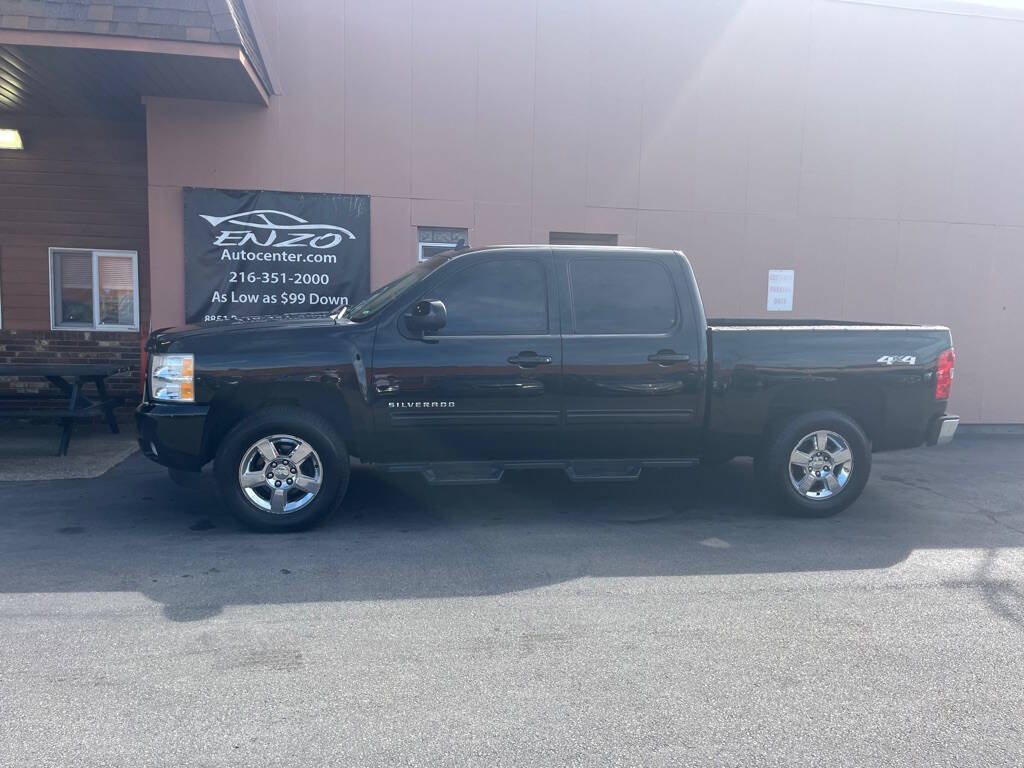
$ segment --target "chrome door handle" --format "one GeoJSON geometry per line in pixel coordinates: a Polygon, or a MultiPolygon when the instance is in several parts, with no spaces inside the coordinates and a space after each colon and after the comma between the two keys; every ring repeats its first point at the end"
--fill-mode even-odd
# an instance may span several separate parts
{"type": "Polygon", "coordinates": [[[663,349],[654,354],[649,355],[647,359],[663,367],[668,367],[676,363],[689,361],[690,357],[688,354],[675,353],[673,350],[663,349]]]}
{"type": "Polygon", "coordinates": [[[522,368],[527,368],[551,364],[553,360],[552,356],[543,355],[539,355],[531,351],[525,351],[508,358],[508,362],[513,365],[516,365],[522,368]]]}
{"type": "Polygon", "coordinates": [[[389,377],[377,379],[375,383],[375,388],[377,392],[383,394],[397,392],[401,386],[398,381],[389,377]]]}

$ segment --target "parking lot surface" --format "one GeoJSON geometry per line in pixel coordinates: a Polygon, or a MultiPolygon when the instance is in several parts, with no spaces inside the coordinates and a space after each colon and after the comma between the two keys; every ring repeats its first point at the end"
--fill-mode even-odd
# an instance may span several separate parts
{"type": "Polygon", "coordinates": [[[357,468],[346,507],[315,532],[274,536],[244,532],[225,516],[208,484],[192,490],[174,486],[159,467],[136,455],[97,480],[0,483],[0,766],[628,765],[677,766],[1020,766],[1024,760],[1024,439],[959,438],[948,448],[877,455],[869,489],[852,509],[833,519],[797,520],[765,508],[744,460],[705,472],[653,474],[634,484],[573,485],[556,473],[509,474],[500,486],[438,488],[357,468]]]}

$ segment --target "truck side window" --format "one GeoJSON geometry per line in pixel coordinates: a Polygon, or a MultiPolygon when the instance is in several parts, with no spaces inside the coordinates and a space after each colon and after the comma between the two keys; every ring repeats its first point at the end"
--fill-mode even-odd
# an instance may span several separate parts
{"type": "Polygon", "coordinates": [[[478,263],[463,270],[434,290],[428,298],[439,299],[445,303],[447,314],[447,325],[435,335],[441,336],[504,335],[542,335],[548,333],[548,298],[546,268],[536,259],[518,258],[478,263]]]}
{"type": "Polygon", "coordinates": [[[667,331],[675,325],[677,318],[677,300],[672,277],[663,264],[652,259],[622,258],[577,258],[569,262],[571,300],[575,334],[655,334],[667,331]]]}

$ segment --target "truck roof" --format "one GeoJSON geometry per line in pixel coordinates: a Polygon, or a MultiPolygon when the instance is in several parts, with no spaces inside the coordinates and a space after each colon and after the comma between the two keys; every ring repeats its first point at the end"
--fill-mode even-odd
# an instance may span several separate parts
{"type": "Polygon", "coordinates": [[[506,250],[512,249],[519,250],[543,250],[573,252],[579,251],[616,253],[626,255],[633,253],[640,254],[679,252],[674,249],[658,248],[638,246],[571,245],[524,244],[508,244],[504,245],[494,245],[471,249],[473,251],[506,250]]]}
{"type": "Polygon", "coordinates": [[[504,251],[541,252],[569,252],[604,253],[627,257],[656,254],[675,253],[681,255],[681,251],[670,249],[633,246],[561,245],[535,244],[503,244],[469,248],[448,250],[437,254],[430,258],[438,264],[456,258],[460,258],[468,255],[504,251]]]}

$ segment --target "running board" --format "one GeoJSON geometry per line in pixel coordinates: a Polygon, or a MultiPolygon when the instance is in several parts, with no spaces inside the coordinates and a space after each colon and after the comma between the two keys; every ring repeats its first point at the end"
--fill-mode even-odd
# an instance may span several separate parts
{"type": "Polygon", "coordinates": [[[390,473],[420,473],[430,485],[492,484],[500,482],[506,470],[561,469],[572,482],[617,482],[637,480],[644,468],[684,468],[697,466],[700,460],[693,458],[672,458],[668,459],[610,459],[562,460],[527,460],[464,462],[433,462],[378,464],[377,468],[390,473]]]}

